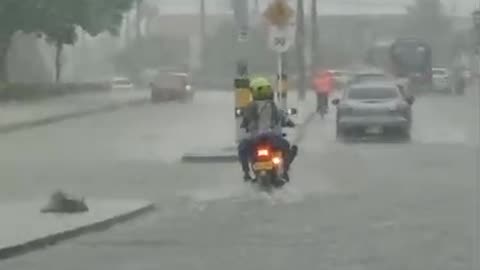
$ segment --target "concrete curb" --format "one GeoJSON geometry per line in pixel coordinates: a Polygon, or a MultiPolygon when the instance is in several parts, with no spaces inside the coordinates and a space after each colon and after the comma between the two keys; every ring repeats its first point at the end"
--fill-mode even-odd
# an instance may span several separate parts
{"type": "Polygon", "coordinates": [[[87,116],[96,114],[112,112],[120,109],[124,107],[133,106],[137,106],[144,105],[150,102],[150,98],[143,98],[141,99],[113,104],[112,104],[89,110],[74,112],[66,113],[29,121],[22,122],[9,124],[4,125],[0,126],[0,133],[4,134],[22,130],[27,129],[48,125],[54,123],[59,122],[70,119],[79,118],[87,116]]]}
{"type": "Polygon", "coordinates": [[[14,257],[43,248],[54,245],[59,242],[74,238],[89,233],[94,232],[103,231],[113,226],[133,219],[154,210],[155,208],[154,204],[150,203],[138,209],[121,214],[105,220],[58,233],[50,235],[21,244],[0,249],[0,260],[3,260],[14,257]]]}

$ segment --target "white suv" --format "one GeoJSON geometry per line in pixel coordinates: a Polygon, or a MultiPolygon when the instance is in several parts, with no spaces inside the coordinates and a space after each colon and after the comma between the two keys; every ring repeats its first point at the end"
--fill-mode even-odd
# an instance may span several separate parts
{"type": "Polygon", "coordinates": [[[450,79],[449,71],[445,68],[433,68],[432,70],[433,90],[436,91],[447,92],[451,92],[452,88],[452,85],[450,79]]]}
{"type": "Polygon", "coordinates": [[[123,77],[116,77],[111,80],[111,85],[112,89],[133,89],[133,85],[131,81],[127,78],[123,77]]]}

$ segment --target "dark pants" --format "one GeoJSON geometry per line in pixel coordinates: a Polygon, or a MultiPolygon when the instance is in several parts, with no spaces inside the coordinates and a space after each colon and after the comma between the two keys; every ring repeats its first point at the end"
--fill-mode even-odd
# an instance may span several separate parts
{"type": "Polygon", "coordinates": [[[254,153],[254,147],[256,143],[260,140],[265,139],[269,141],[275,149],[278,149],[282,151],[284,158],[285,170],[288,171],[292,162],[296,155],[296,151],[291,151],[290,144],[286,139],[281,136],[270,134],[266,135],[262,135],[258,137],[254,138],[246,139],[241,141],[238,146],[238,152],[239,158],[242,168],[242,170],[246,173],[250,171],[249,163],[249,159],[253,157],[254,153]]]}
{"type": "Polygon", "coordinates": [[[317,104],[316,108],[318,113],[322,108],[326,111],[328,110],[328,94],[326,93],[318,93],[318,92],[316,93],[317,99],[317,104]]]}

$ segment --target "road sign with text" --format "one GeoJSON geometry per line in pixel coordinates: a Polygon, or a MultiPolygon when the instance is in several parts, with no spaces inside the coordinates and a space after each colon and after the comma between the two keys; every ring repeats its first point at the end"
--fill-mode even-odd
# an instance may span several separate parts
{"type": "Polygon", "coordinates": [[[294,41],[291,32],[292,31],[288,28],[283,28],[273,27],[270,29],[269,42],[269,46],[270,48],[278,53],[283,53],[289,50],[289,49],[293,44],[294,41]]]}

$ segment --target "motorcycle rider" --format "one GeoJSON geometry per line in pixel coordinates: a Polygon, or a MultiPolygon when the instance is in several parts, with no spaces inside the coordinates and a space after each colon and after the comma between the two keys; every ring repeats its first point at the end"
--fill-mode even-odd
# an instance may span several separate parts
{"type": "Polygon", "coordinates": [[[244,176],[244,180],[248,181],[252,180],[250,173],[249,159],[252,155],[254,143],[259,139],[266,138],[272,143],[274,147],[282,151],[284,158],[284,166],[285,172],[283,176],[286,181],[289,181],[288,172],[291,164],[296,155],[297,149],[296,145],[290,148],[290,143],[282,136],[282,126],[293,127],[296,125],[286,116],[286,114],[278,109],[274,101],[274,93],[271,85],[268,79],[262,77],[258,77],[251,80],[250,85],[250,90],[252,94],[253,100],[250,104],[245,107],[241,128],[245,128],[249,134],[249,137],[241,141],[238,146],[238,153],[244,176]]]}

